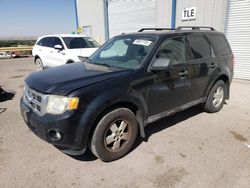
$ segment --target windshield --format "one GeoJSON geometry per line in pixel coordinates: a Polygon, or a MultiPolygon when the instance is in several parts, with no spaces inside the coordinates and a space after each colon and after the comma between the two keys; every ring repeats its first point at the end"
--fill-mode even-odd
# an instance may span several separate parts
{"type": "Polygon", "coordinates": [[[72,49],[85,48],[98,48],[100,45],[93,39],[89,37],[63,37],[63,39],[68,49],[72,49]]]}
{"type": "Polygon", "coordinates": [[[155,37],[137,36],[119,36],[113,38],[102,46],[99,50],[90,57],[90,61],[95,64],[98,64],[113,67],[127,69],[138,69],[142,64],[146,56],[152,48],[154,43],[156,39],[155,37]]]}

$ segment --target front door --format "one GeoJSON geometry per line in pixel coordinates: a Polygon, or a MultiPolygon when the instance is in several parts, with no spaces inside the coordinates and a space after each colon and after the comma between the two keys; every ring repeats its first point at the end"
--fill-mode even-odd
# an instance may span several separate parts
{"type": "Polygon", "coordinates": [[[174,108],[182,105],[188,102],[188,97],[190,94],[190,68],[189,63],[187,60],[187,53],[186,36],[179,36],[165,39],[162,43],[157,51],[155,56],[152,61],[153,61],[152,66],[154,66],[154,62],[160,58],[163,60],[168,61],[168,66],[165,70],[153,71],[149,74],[149,79],[151,83],[148,86],[148,116],[156,116],[168,111],[174,108]]]}
{"type": "Polygon", "coordinates": [[[56,37],[53,37],[53,46],[50,50],[50,63],[52,67],[53,67],[65,64],[66,63],[65,54],[66,53],[65,50],[64,46],[60,38],[56,37]],[[61,50],[59,50],[54,48],[55,45],[60,45],[64,48],[61,50]]]}

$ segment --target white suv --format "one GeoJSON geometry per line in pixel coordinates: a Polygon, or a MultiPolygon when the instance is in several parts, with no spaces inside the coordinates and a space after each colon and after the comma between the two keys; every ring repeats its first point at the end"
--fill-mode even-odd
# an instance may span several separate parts
{"type": "Polygon", "coordinates": [[[89,37],[81,35],[71,34],[61,34],[57,35],[49,35],[40,37],[37,41],[33,48],[32,53],[38,71],[42,70],[45,68],[53,67],[64,64],[78,62],[93,54],[100,45],[93,39],[89,37]]]}

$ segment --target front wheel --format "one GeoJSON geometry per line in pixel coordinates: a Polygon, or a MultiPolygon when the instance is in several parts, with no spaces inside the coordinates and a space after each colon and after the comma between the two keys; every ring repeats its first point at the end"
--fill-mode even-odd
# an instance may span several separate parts
{"type": "Polygon", "coordinates": [[[44,70],[44,67],[41,59],[39,58],[38,57],[35,61],[37,71],[41,71],[44,70]]]}
{"type": "Polygon", "coordinates": [[[210,91],[205,104],[204,105],[204,110],[210,113],[218,112],[223,106],[225,102],[225,82],[221,80],[217,81],[219,82],[216,82],[210,91]]]}
{"type": "Polygon", "coordinates": [[[90,145],[92,153],[97,157],[103,161],[108,162],[113,161],[122,157],[127,154],[132,147],[136,139],[138,132],[138,127],[136,118],[133,112],[126,108],[120,108],[106,114],[99,122],[97,126],[94,131],[90,145]]]}

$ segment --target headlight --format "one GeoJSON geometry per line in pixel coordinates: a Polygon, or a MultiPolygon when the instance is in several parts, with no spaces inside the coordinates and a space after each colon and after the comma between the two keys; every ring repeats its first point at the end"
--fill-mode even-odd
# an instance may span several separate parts
{"type": "Polygon", "coordinates": [[[46,108],[46,112],[52,114],[61,114],[67,110],[70,110],[77,109],[79,101],[79,98],[75,97],[70,98],[68,97],[53,95],[49,95],[48,100],[48,102],[46,108]]]}

